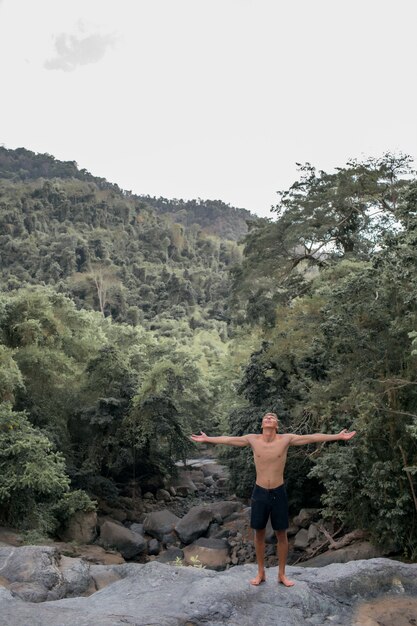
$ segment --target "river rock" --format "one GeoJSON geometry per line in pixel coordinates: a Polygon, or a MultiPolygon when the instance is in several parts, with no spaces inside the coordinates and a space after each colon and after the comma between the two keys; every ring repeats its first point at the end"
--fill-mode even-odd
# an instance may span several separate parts
{"type": "Polygon", "coordinates": [[[187,565],[195,565],[197,560],[197,566],[200,565],[217,571],[224,570],[230,562],[229,555],[229,548],[227,542],[219,539],[207,538],[201,537],[192,544],[183,548],[184,556],[184,560],[187,565]]]}
{"type": "Polygon", "coordinates": [[[160,545],[157,539],[153,538],[148,542],[148,549],[147,551],[149,555],[158,555],[160,551],[160,545]]]}
{"type": "Polygon", "coordinates": [[[91,582],[88,563],[81,559],[60,556],[56,548],[48,546],[23,546],[18,548],[10,547],[0,548],[0,574],[6,587],[15,595],[23,600],[36,603],[71,596],[77,596],[86,592],[90,586],[91,582]]]}
{"type": "Polygon", "coordinates": [[[171,501],[171,496],[169,492],[165,489],[158,489],[156,493],[156,500],[159,501],[167,501],[167,502],[171,501]]]}
{"type": "Polygon", "coordinates": [[[189,544],[202,535],[208,530],[210,524],[213,519],[213,513],[210,507],[200,506],[196,506],[191,508],[188,512],[175,526],[175,530],[183,543],[189,544]]]}
{"type": "Polygon", "coordinates": [[[157,561],[161,563],[175,563],[178,558],[182,563],[184,556],[183,550],[176,547],[170,547],[165,551],[157,557],[157,561]]]}
{"type": "Polygon", "coordinates": [[[367,541],[361,541],[336,550],[329,550],[302,563],[301,566],[312,567],[322,567],[334,563],[345,563],[356,560],[377,558],[383,556],[383,550],[367,541]]]}
{"type": "Polygon", "coordinates": [[[131,531],[141,535],[143,535],[145,531],[144,530],[144,525],[141,523],[135,523],[137,522],[130,524],[130,529],[131,531]]]}
{"type": "Polygon", "coordinates": [[[209,463],[202,466],[202,471],[205,476],[211,476],[215,479],[227,477],[228,475],[228,470],[226,467],[215,462],[209,463]]]}
{"type": "Polygon", "coordinates": [[[173,478],[171,484],[175,489],[177,495],[181,496],[185,496],[194,494],[197,490],[197,488],[191,477],[189,472],[185,470],[179,472],[177,477],[173,478]]]}
{"type": "Polygon", "coordinates": [[[308,528],[309,526],[315,519],[319,513],[319,509],[301,509],[298,514],[298,515],[293,518],[292,523],[297,526],[304,528],[308,528]]]}
{"type": "Polygon", "coordinates": [[[69,542],[73,541],[79,543],[87,544],[93,542],[97,536],[97,513],[94,511],[90,512],[76,511],[69,519],[65,528],[60,533],[60,538],[64,541],[69,542]]]}
{"type": "Polygon", "coordinates": [[[177,524],[180,520],[175,514],[166,509],[158,511],[154,511],[146,515],[144,522],[144,531],[151,536],[162,542],[164,536],[172,532],[177,524]]]}
{"type": "Polygon", "coordinates": [[[303,528],[299,530],[294,539],[294,548],[304,550],[308,547],[309,543],[308,529],[303,528]]]}
{"type": "Polygon", "coordinates": [[[242,510],[243,506],[240,502],[236,501],[225,500],[216,502],[209,505],[210,510],[211,510],[216,521],[220,523],[234,513],[242,510]]]}
{"type": "Polygon", "coordinates": [[[123,526],[114,523],[110,521],[106,521],[100,528],[100,544],[105,547],[114,547],[125,559],[130,559],[146,551],[147,544],[144,538],[140,535],[123,526]]]}

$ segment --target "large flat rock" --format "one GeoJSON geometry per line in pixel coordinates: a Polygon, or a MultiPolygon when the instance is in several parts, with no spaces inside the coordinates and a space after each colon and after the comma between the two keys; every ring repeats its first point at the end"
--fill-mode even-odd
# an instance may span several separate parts
{"type": "MultiPolygon", "coordinates": [[[[0,626],[97,626],[178,626],[187,624],[211,626],[226,624],[230,626],[300,626],[332,624],[339,626],[351,626],[364,603],[372,598],[394,596],[399,604],[396,610],[401,612],[403,603],[409,608],[411,599],[417,598],[417,566],[380,558],[342,564],[335,564],[322,568],[288,567],[288,575],[296,581],[296,585],[289,589],[277,584],[277,568],[267,570],[267,582],[259,587],[251,587],[248,581],[256,572],[256,565],[237,566],[222,573],[189,567],[176,567],[154,562],[145,565],[131,564],[108,566],[112,571],[124,577],[88,597],[71,598],[38,604],[23,601],[16,598],[6,589],[0,587],[0,626]]],[[[402,622],[394,616],[396,626],[402,622]]]]}

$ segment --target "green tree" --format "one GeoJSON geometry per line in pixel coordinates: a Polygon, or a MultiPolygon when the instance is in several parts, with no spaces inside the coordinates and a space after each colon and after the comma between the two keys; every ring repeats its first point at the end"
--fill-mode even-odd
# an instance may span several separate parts
{"type": "Polygon", "coordinates": [[[69,479],[65,472],[65,460],[62,454],[53,450],[53,446],[46,436],[32,426],[23,412],[14,412],[9,404],[2,403],[0,407],[0,513],[3,523],[9,524],[28,529],[35,527],[45,531],[53,531],[56,521],[53,514],[53,506],[69,488],[69,479]]]}

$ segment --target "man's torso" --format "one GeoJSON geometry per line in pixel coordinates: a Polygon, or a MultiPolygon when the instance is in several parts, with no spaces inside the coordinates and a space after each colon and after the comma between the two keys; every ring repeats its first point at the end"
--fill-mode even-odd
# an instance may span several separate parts
{"type": "Polygon", "coordinates": [[[274,489],[284,483],[284,472],[289,444],[289,435],[277,435],[275,439],[270,442],[266,442],[261,435],[249,435],[248,438],[253,451],[256,473],[256,484],[266,489],[274,489]]]}

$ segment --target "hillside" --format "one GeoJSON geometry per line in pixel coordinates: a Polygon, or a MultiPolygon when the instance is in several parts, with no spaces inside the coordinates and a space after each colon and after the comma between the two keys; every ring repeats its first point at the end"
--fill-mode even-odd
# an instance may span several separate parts
{"type": "Polygon", "coordinates": [[[187,318],[191,324],[198,325],[227,319],[226,297],[229,291],[229,269],[240,262],[241,252],[236,242],[247,230],[246,220],[251,214],[247,211],[230,207],[219,201],[181,201],[140,197],[122,190],[117,186],[78,168],[76,162],[62,162],[47,154],[36,154],[22,148],[11,150],[0,148],[0,276],[3,287],[12,289],[23,284],[50,284],[69,295],[82,307],[95,309],[120,321],[136,323],[161,317],[187,318]]]}

